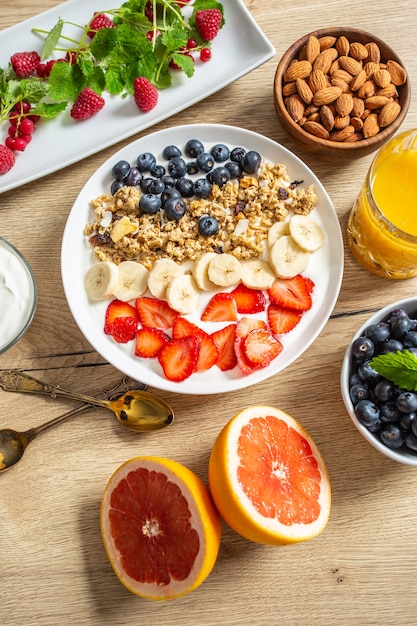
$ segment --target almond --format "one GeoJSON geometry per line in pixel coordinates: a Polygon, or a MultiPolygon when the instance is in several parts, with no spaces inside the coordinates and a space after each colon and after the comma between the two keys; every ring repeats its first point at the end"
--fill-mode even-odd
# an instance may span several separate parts
{"type": "Polygon", "coordinates": [[[301,78],[300,78],[296,80],[296,85],[298,94],[305,104],[309,104],[312,102],[313,98],[313,93],[305,80],[301,78]]]}
{"type": "Polygon", "coordinates": [[[359,117],[350,117],[352,126],[355,128],[355,131],[361,131],[363,127],[363,120],[359,117]]]}
{"type": "Polygon", "coordinates": [[[401,107],[398,102],[394,101],[390,101],[383,107],[379,114],[378,121],[381,128],[385,127],[391,124],[398,116],[401,110],[401,107]]]}
{"type": "Polygon", "coordinates": [[[307,78],[312,70],[312,66],[309,61],[305,60],[306,61],[296,61],[295,63],[291,63],[284,75],[284,81],[287,82],[295,81],[298,78],[307,78]]]}
{"type": "Polygon", "coordinates": [[[378,115],[375,113],[371,113],[365,118],[362,131],[365,138],[369,138],[375,136],[380,130],[378,119],[378,115]]]}
{"type": "Polygon", "coordinates": [[[369,79],[373,77],[373,74],[381,69],[380,65],[373,62],[368,62],[364,64],[364,69],[366,73],[367,78],[369,79]]]}
{"type": "Polygon", "coordinates": [[[311,74],[308,79],[309,86],[313,93],[313,94],[318,91],[325,88],[327,85],[326,77],[323,71],[319,69],[320,70],[313,70],[311,74]]]}
{"type": "Polygon", "coordinates": [[[398,93],[397,89],[393,83],[389,83],[386,87],[379,89],[375,92],[375,95],[380,95],[385,96],[391,98],[396,98],[398,97],[398,93]]]}
{"type": "Polygon", "coordinates": [[[327,35],[329,36],[324,36],[320,38],[319,39],[320,49],[323,50],[330,48],[334,45],[337,39],[333,36],[327,35]]]}
{"type": "Polygon", "coordinates": [[[351,57],[347,56],[342,56],[339,58],[340,66],[354,77],[363,69],[362,63],[351,57]]]}
{"type": "Polygon", "coordinates": [[[349,116],[352,110],[353,106],[353,99],[352,95],[346,93],[342,93],[335,101],[335,107],[338,114],[342,117],[349,116]]]}
{"type": "Polygon", "coordinates": [[[291,82],[285,83],[282,88],[282,95],[285,97],[289,96],[295,93],[297,93],[297,86],[295,80],[291,82]]]}
{"type": "Polygon", "coordinates": [[[344,70],[340,68],[332,72],[332,79],[337,79],[342,80],[350,84],[353,80],[353,76],[344,70]]]}
{"type": "Polygon", "coordinates": [[[386,68],[391,76],[391,81],[394,85],[399,86],[403,85],[407,79],[407,74],[404,68],[400,64],[390,59],[387,63],[386,68]]]}
{"type": "Polygon", "coordinates": [[[318,111],[313,113],[308,116],[307,121],[312,121],[319,122],[320,120],[320,115],[318,111]]]}
{"type": "Polygon", "coordinates": [[[325,128],[329,132],[333,129],[335,120],[334,115],[331,109],[331,108],[326,105],[324,105],[320,107],[320,116],[321,122],[325,128]]]}
{"type": "Polygon", "coordinates": [[[329,137],[331,141],[336,141],[340,142],[344,141],[354,133],[355,131],[354,126],[350,125],[341,130],[335,130],[331,132],[329,137]]]}
{"type": "Polygon", "coordinates": [[[339,130],[341,130],[349,126],[350,122],[350,117],[351,116],[348,115],[344,116],[336,116],[334,119],[334,129],[339,130]]]}
{"type": "Polygon", "coordinates": [[[376,90],[376,88],[375,83],[371,80],[367,80],[357,92],[359,97],[363,99],[365,99],[374,95],[376,90]]]}
{"type": "Polygon", "coordinates": [[[299,122],[303,116],[305,108],[303,103],[301,99],[298,94],[293,94],[287,98],[286,103],[286,107],[288,112],[292,118],[295,122],[299,122]]]}
{"type": "Polygon", "coordinates": [[[319,107],[316,106],[312,104],[311,104],[305,108],[305,112],[304,113],[307,117],[315,113],[319,112],[319,107]]]}
{"type": "Polygon", "coordinates": [[[349,52],[352,57],[357,60],[360,61],[367,59],[368,55],[368,51],[366,47],[366,46],[359,42],[354,42],[350,44],[349,52]]]}
{"type": "Polygon", "coordinates": [[[378,87],[383,88],[387,86],[387,85],[391,83],[391,76],[387,69],[379,69],[373,73],[373,79],[374,81],[378,87]]]}
{"type": "Polygon", "coordinates": [[[352,91],[358,91],[363,85],[366,81],[367,80],[367,76],[366,72],[363,68],[352,80],[350,87],[352,91]]]}
{"type": "Polygon", "coordinates": [[[315,121],[307,121],[302,128],[311,134],[317,137],[324,139],[328,139],[329,137],[329,132],[319,123],[315,121]]]}
{"type": "Polygon", "coordinates": [[[342,90],[338,87],[332,86],[331,87],[327,87],[315,93],[313,97],[313,103],[318,106],[324,105],[333,102],[342,94],[342,90]]]}
{"type": "Polygon", "coordinates": [[[365,46],[368,52],[368,61],[378,64],[379,64],[380,60],[380,50],[378,45],[374,42],[370,42],[366,44],[365,45],[365,46]]]}
{"type": "Polygon", "coordinates": [[[352,110],[351,112],[352,116],[356,116],[361,118],[363,114],[365,109],[365,105],[363,100],[360,98],[353,96],[353,105],[352,110]]]}
{"type": "Polygon", "coordinates": [[[335,44],[335,47],[338,52],[340,56],[347,56],[349,52],[350,44],[348,40],[345,36],[340,36],[337,40],[335,44]]]}
{"type": "Polygon", "coordinates": [[[370,97],[365,99],[365,105],[367,109],[373,110],[381,108],[385,106],[389,101],[388,97],[382,96],[372,96],[370,97]]]}
{"type": "Polygon", "coordinates": [[[334,78],[332,78],[331,83],[332,86],[340,87],[342,91],[342,93],[351,93],[351,91],[350,87],[348,83],[340,79],[334,78]]]}
{"type": "Polygon", "coordinates": [[[314,36],[310,36],[307,42],[306,47],[306,58],[312,65],[315,60],[320,53],[320,44],[318,38],[314,36]]]}
{"type": "Polygon", "coordinates": [[[354,132],[354,133],[350,135],[345,139],[345,143],[352,143],[363,140],[363,136],[361,132],[354,132]]]}
{"type": "Polygon", "coordinates": [[[328,48],[319,53],[313,64],[313,70],[322,70],[324,74],[328,73],[331,67],[333,61],[337,58],[338,54],[337,50],[334,48],[328,48]]]}

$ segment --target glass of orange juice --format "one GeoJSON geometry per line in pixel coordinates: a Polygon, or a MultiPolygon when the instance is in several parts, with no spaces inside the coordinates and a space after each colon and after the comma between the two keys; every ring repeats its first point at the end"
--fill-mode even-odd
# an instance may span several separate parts
{"type": "Polygon", "coordinates": [[[361,264],[373,273],[383,277],[394,279],[404,279],[417,275],[417,128],[398,134],[379,150],[371,165],[359,195],[349,216],[347,230],[348,240],[352,253],[361,264]]]}

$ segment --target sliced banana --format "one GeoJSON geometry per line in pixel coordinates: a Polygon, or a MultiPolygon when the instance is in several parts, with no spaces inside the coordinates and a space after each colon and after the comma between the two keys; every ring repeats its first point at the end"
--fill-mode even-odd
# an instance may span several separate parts
{"type": "Polygon", "coordinates": [[[298,245],[303,249],[309,252],[313,252],[319,249],[323,244],[325,240],[325,235],[320,225],[308,216],[300,215],[295,215],[291,217],[289,224],[289,230],[290,234],[298,245]]]}
{"type": "Polygon", "coordinates": [[[137,298],[144,294],[147,289],[149,272],[145,267],[138,262],[134,261],[123,261],[118,265],[119,275],[117,284],[114,290],[114,296],[118,299],[127,302],[137,298]]]}
{"type": "Polygon", "coordinates": [[[171,308],[183,315],[194,313],[197,309],[199,305],[200,292],[193,278],[190,274],[183,274],[172,279],[166,291],[166,299],[171,308]]]}
{"type": "Polygon", "coordinates": [[[227,253],[218,254],[210,261],[208,269],[208,275],[209,279],[218,286],[225,287],[231,286],[240,282],[241,278],[241,264],[238,259],[232,255],[227,253]]]}
{"type": "Polygon", "coordinates": [[[305,270],[311,254],[299,247],[299,246],[290,235],[280,237],[273,245],[270,251],[270,263],[277,277],[282,278],[291,278],[305,270]]]}
{"type": "Polygon", "coordinates": [[[203,291],[214,291],[218,286],[209,279],[208,270],[209,265],[212,259],[217,256],[215,252],[206,252],[201,255],[194,263],[192,269],[192,274],[195,281],[198,287],[203,291]]]}
{"type": "Polygon", "coordinates": [[[154,297],[165,300],[167,288],[172,280],[177,277],[182,275],[184,273],[182,267],[176,263],[172,259],[164,258],[162,259],[158,259],[149,273],[148,282],[148,286],[149,290],[154,297]]]}
{"type": "Polygon", "coordinates": [[[87,272],[84,278],[84,285],[86,293],[91,300],[96,301],[106,300],[114,295],[114,291],[118,282],[118,267],[115,263],[108,261],[94,263],[87,272]]]}
{"type": "Polygon", "coordinates": [[[277,222],[273,224],[270,228],[268,232],[267,243],[270,249],[277,239],[284,235],[290,235],[289,225],[289,221],[283,221],[281,222],[277,222]]]}
{"type": "Polygon", "coordinates": [[[253,289],[258,289],[262,290],[269,289],[275,281],[276,277],[268,263],[262,259],[250,259],[252,260],[245,261],[241,263],[242,275],[242,283],[247,287],[253,289]]]}

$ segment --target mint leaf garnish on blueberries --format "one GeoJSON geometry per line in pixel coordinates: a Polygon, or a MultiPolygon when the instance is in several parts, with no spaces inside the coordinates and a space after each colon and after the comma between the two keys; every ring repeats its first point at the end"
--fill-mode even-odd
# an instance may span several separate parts
{"type": "MultiPolygon", "coordinates": [[[[87,24],[81,25],[66,22],[60,18],[50,31],[34,28],[40,39],[39,51],[18,51],[11,56],[8,67],[0,70],[0,124],[8,121],[9,127],[5,145],[14,152],[25,151],[40,118],[51,119],[70,106],[72,120],[82,120],[96,114],[104,105],[101,98],[104,92],[138,101],[138,78],[144,79],[146,98],[145,106],[138,107],[142,114],[157,105],[158,99],[148,85],[158,90],[170,87],[175,80],[175,74],[181,72],[190,78],[194,75],[196,63],[204,64],[212,58],[211,43],[225,23],[223,5],[216,0],[128,0],[118,8],[94,13],[87,24]],[[79,36],[68,37],[66,27],[70,25],[72,34],[79,27],[79,36]],[[23,119],[29,119],[32,124],[22,124],[23,119]]],[[[9,169],[13,159],[8,158],[3,168],[0,155],[0,174],[9,169]]],[[[143,97],[140,93],[139,101],[143,104],[143,97]]]]}
{"type": "Polygon", "coordinates": [[[417,391],[417,355],[406,349],[392,353],[382,354],[373,358],[370,362],[370,366],[382,376],[396,385],[401,388],[410,391],[417,391]]]}

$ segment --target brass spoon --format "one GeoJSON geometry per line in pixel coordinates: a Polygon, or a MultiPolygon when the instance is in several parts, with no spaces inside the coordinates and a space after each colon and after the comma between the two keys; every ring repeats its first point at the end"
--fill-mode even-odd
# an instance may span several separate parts
{"type": "Polygon", "coordinates": [[[128,387],[125,379],[115,387],[103,394],[107,395],[114,393],[108,399],[102,399],[69,392],[50,385],[46,385],[27,375],[12,370],[0,373],[0,384],[5,390],[47,394],[53,397],[59,396],[74,399],[83,399],[88,402],[43,424],[23,432],[19,432],[9,428],[0,429],[0,472],[5,471],[17,463],[22,457],[27,446],[37,435],[54,425],[71,417],[93,409],[96,406],[103,406],[114,411],[119,422],[125,427],[138,432],[159,429],[172,423],[174,416],[169,406],[159,399],[141,389],[132,389],[128,387]],[[115,390],[123,385],[130,390],[114,395],[115,390]],[[129,410],[125,417],[121,417],[123,406],[129,410]]]}

